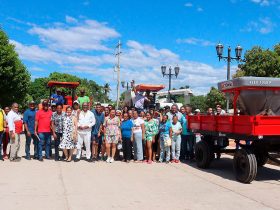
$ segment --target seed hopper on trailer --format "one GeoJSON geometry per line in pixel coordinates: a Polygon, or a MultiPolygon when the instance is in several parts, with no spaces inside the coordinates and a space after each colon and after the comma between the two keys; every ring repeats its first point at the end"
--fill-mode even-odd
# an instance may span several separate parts
{"type": "Polygon", "coordinates": [[[218,83],[219,90],[228,94],[232,100],[234,112],[234,115],[226,115],[214,116],[210,115],[188,116],[189,124],[189,129],[202,134],[202,140],[196,144],[195,153],[198,168],[208,168],[211,162],[214,158],[215,154],[219,157],[221,153],[234,153],[233,165],[237,181],[245,183],[251,183],[256,177],[258,168],[264,165],[268,159],[279,163],[279,160],[272,156],[271,153],[280,153],[280,78],[244,77],[238,78],[218,83]],[[234,139],[239,148],[237,149],[228,149],[229,139],[234,139]],[[239,140],[245,140],[248,144],[241,144],[239,140]]]}

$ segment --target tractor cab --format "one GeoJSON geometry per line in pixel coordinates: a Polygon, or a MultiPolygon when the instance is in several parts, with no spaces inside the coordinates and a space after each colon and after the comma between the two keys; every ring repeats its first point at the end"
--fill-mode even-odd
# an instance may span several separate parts
{"type": "MultiPolygon", "coordinates": [[[[64,105],[65,105],[63,109],[65,112],[67,105],[72,106],[76,96],[75,92],[77,88],[80,84],[79,82],[64,82],[54,81],[49,81],[47,84],[48,89],[49,87],[49,99],[51,99],[51,95],[54,93],[56,88],[61,88],[65,89],[65,95],[63,95],[65,101],[64,105]]],[[[51,100],[49,100],[50,105],[51,104],[51,100]]],[[[41,104],[40,103],[39,108],[41,108],[41,104]]]]}

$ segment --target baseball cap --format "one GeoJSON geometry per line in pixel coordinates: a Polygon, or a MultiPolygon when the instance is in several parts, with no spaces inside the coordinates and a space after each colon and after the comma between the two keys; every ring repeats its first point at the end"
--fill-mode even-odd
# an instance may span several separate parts
{"type": "Polygon", "coordinates": [[[196,109],[195,112],[200,112],[200,109],[196,109]]]}
{"type": "Polygon", "coordinates": [[[79,102],[80,101],[76,100],[72,103],[74,104],[77,103],[75,104],[79,104],[79,102]]]}
{"type": "Polygon", "coordinates": [[[36,104],[35,101],[31,100],[33,101],[29,101],[29,104],[36,104]]]}

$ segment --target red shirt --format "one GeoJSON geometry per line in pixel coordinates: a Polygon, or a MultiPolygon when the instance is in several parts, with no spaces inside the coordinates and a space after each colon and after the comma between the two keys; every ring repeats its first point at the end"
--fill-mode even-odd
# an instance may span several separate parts
{"type": "Polygon", "coordinates": [[[36,116],[35,118],[38,123],[38,133],[49,132],[51,132],[51,123],[52,111],[50,110],[47,111],[43,110],[39,110],[38,112],[37,110],[36,116]]]}

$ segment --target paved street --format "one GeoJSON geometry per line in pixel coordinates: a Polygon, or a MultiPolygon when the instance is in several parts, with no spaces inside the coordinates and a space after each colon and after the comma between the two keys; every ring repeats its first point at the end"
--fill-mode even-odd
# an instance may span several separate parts
{"type": "MultiPolygon", "coordinates": [[[[280,209],[279,201],[280,197],[280,168],[275,166],[267,166],[259,170],[257,180],[248,185],[239,183],[235,181],[232,171],[231,156],[225,156],[220,160],[214,162],[211,170],[204,171],[198,169],[193,164],[155,164],[149,165],[132,163],[128,164],[119,162],[108,164],[104,162],[90,163],[83,161],[76,163],[56,162],[52,160],[41,162],[32,160],[28,161],[24,159],[19,163],[1,162],[0,197],[1,209],[6,210],[35,209],[39,210],[66,209],[76,210],[97,209],[209,209],[280,209]]],[[[22,146],[21,151],[25,151],[22,146]]]]}

